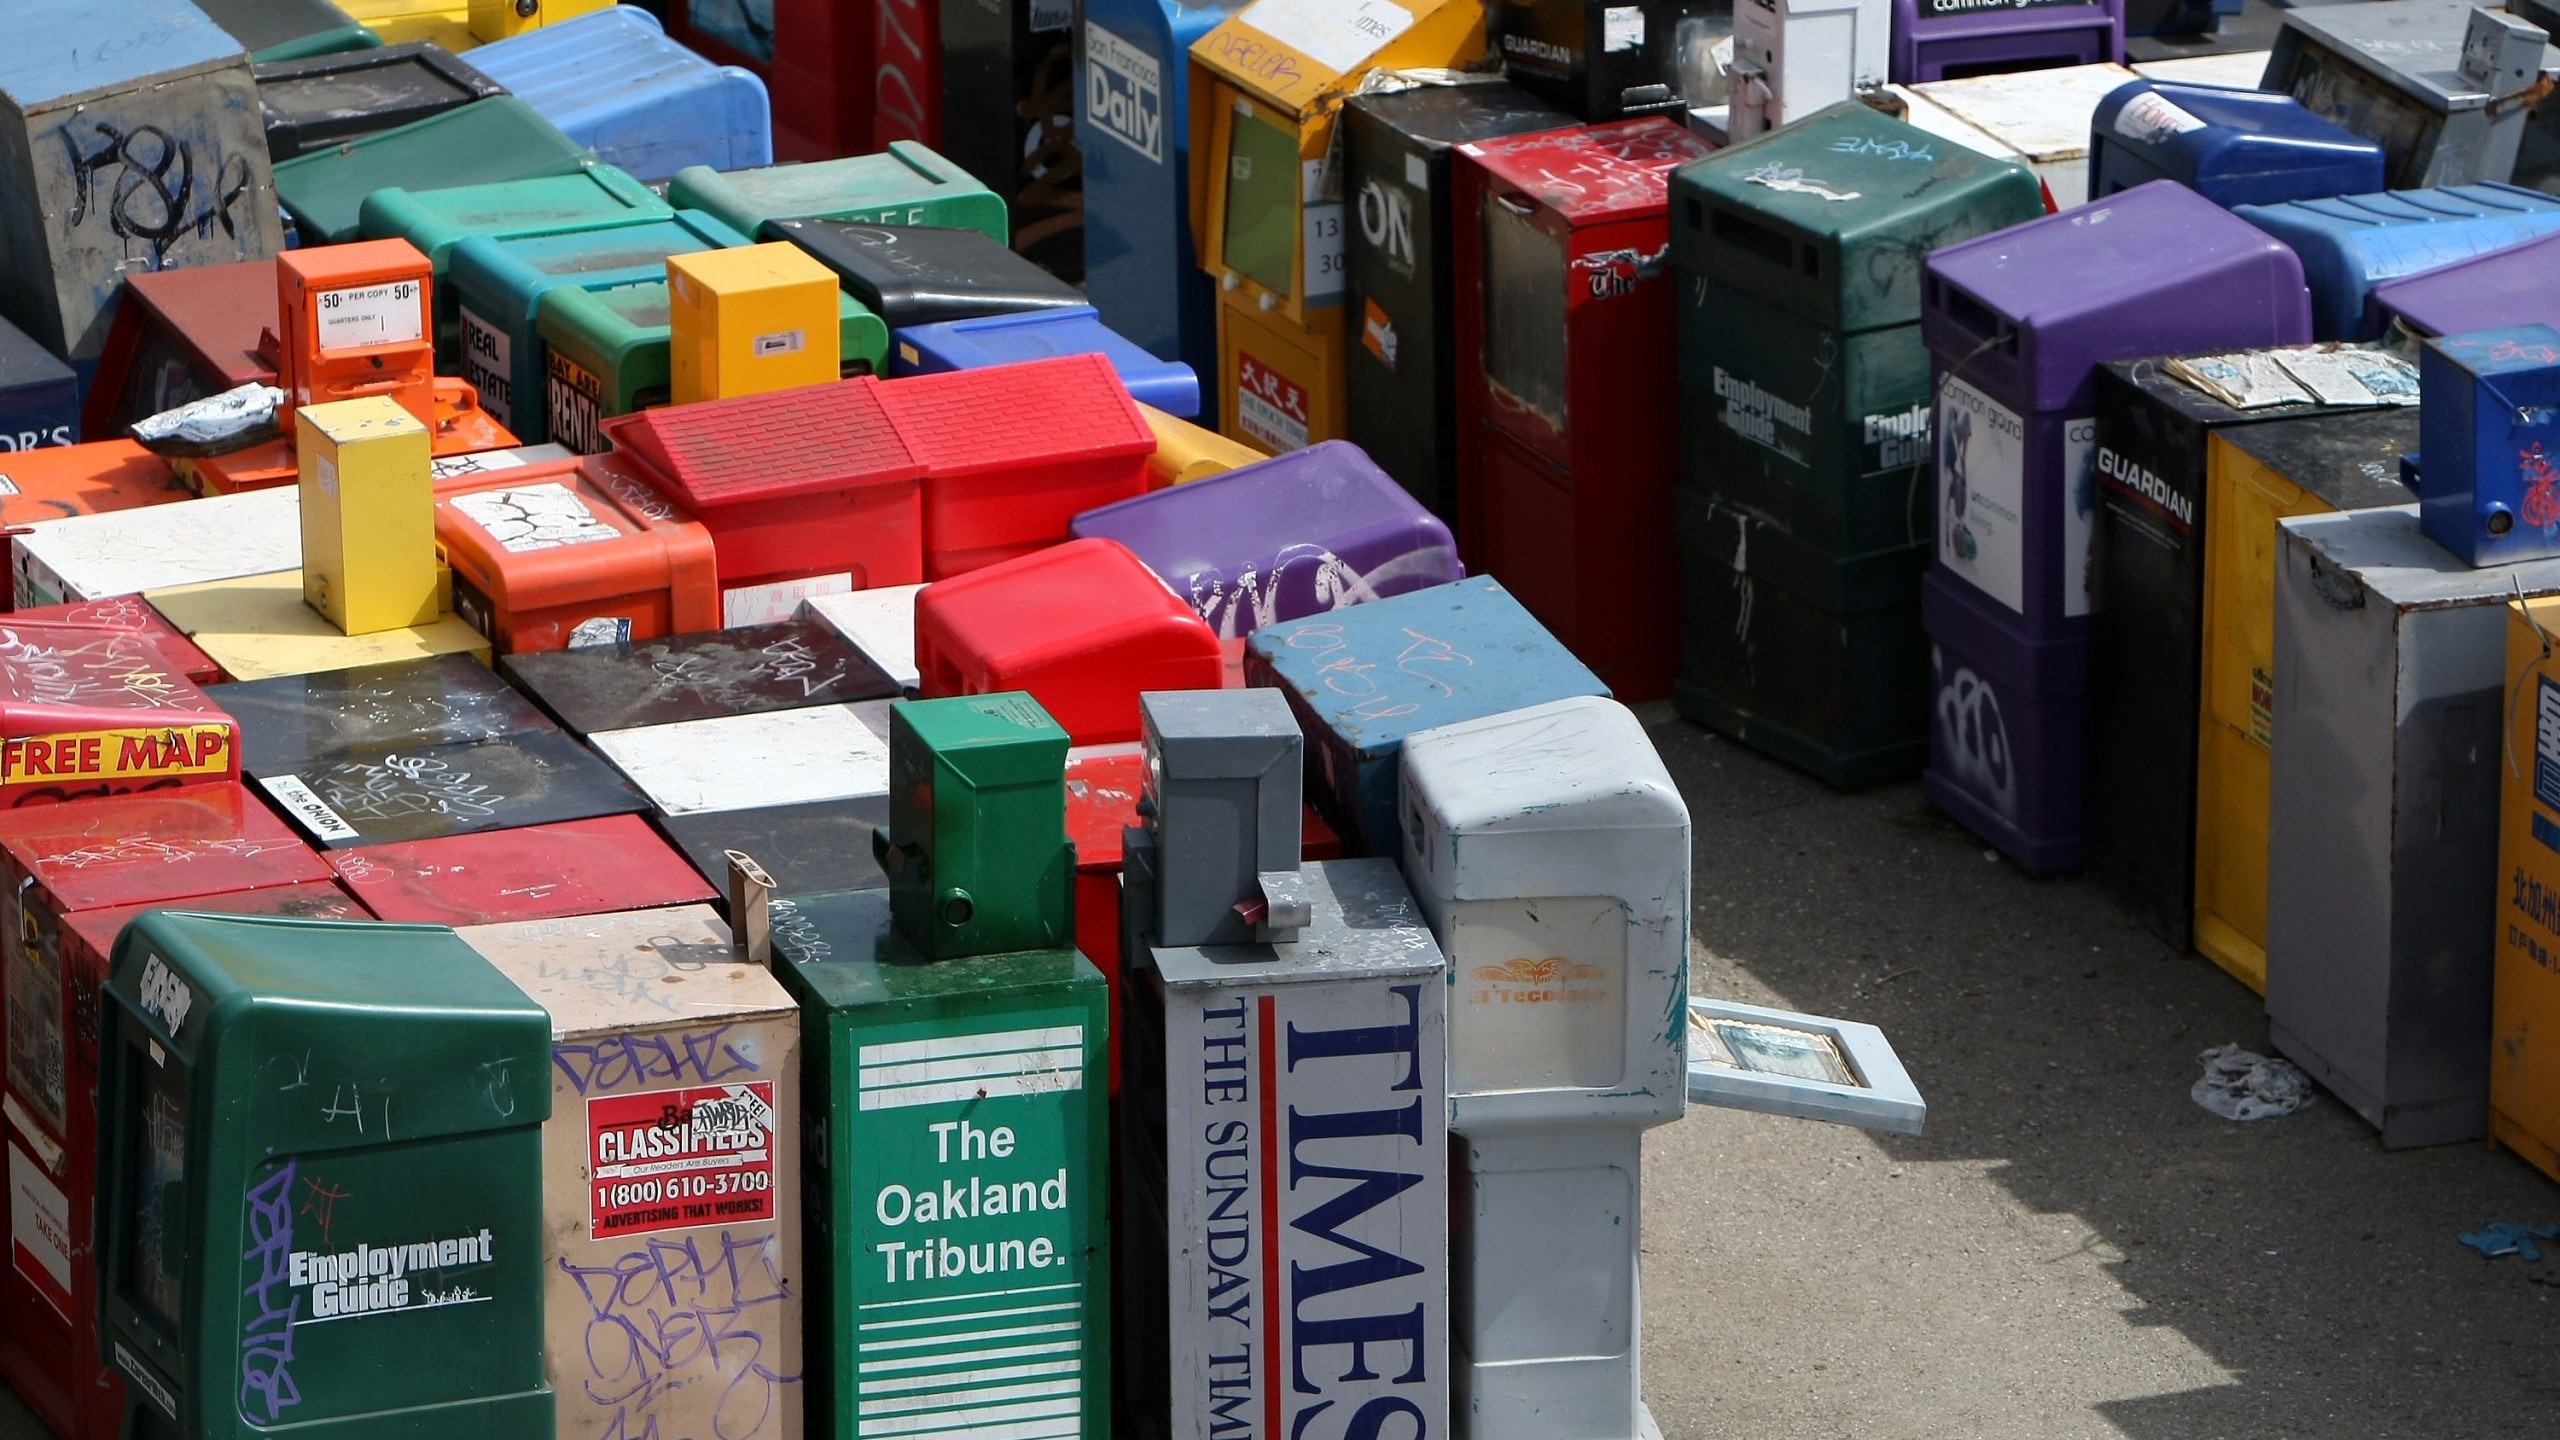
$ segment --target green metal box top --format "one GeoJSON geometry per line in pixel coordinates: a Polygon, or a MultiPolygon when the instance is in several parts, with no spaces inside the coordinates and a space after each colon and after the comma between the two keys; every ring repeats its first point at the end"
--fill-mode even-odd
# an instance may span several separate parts
{"type": "Polygon", "coordinates": [[[543,1378],[539,1128],[550,1112],[549,1016],[444,927],[163,912],[141,916],[119,938],[106,995],[101,1082],[101,1319],[110,1361],[129,1378],[137,1407],[173,1434],[246,1437],[286,1426],[303,1435],[472,1434],[486,1440],[549,1440],[555,1403],[543,1378]]]}
{"type": "Polygon", "coordinates": [[[1028,693],[1010,692],[897,703],[890,710],[890,824],[874,843],[889,880],[893,912],[903,937],[935,960],[1072,945],[1073,851],[1066,838],[1064,772],[1069,736],[1028,693]]]}
{"type": "Polygon", "coordinates": [[[429,257],[439,277],[447,266],[450,248],[464,237],[485,236],[506,239],[577,232],[669,218],[675,211],[646,186],[617,167],[590,161],[573,172],[532,178],[414,190],[398,186],[375,189],[362,198],[359,223],[364,239],[404,238],[429,257]]]}
{"type": "Polygon", "coordinates": [[[839,1014],[888,1007],[906,1007],[922,1019],[958,1004],[1105,985],[1099,970],[1071,945],[935,961],[921,953],[896,930],[888,891],[874,888],[775,900],[771,932],[778,976],[802,1008],[805,1038],[839,1014]]]}
{"type": "Polygon", "coordinates": [[[667,198],[679,207],[707,210],[743,233],[753,235],[766,219],[809,217],[878,223],[979,229],[1000,243],[1011,243],[1006,203],[960,167],[919,143],[898,140],[882,153],[729,172],[698,166],[679,171],[670,184],[667,198]]]}
{"type": "Polygon", "coordinates": [[[396,187],[417,191],[576,174],[593,163],[582,147],[513,96],[491,96],[408,125],[353,140],[334,148],[289,160],[273,167],[278,200],[297,223],[302,244],[340,243],[357,238],[363,201],[377,189],[396,187]]]}
{"type": "Polygon", "coordinates": [[[1851,100],[1682,167],[1671,176],[1672,263],[1688,276],[1736,287],[1831,328],[1850,331],[1919,322],[1923,263],[1930,251],[2044,215],[2039,182],[2025,164],[1986,157],[1851,100]]]}

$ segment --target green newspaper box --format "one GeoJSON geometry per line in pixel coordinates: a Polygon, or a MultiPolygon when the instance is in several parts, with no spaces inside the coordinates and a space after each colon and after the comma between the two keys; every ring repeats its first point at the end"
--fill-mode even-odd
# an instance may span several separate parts
{"type": "Polygon", "coordinates": [[[300,245],[342,243],[358,238],[363,202],[378,189],[397,187],[415,191],[576,174],[593,162],[584,149],[515,97],[498,94],[400,127],[360,137],[274,166],[276,197],[297,226],[300,245]]]}
{"type": "MultiPolygon", "coordinates": [[[[593,289],[568,284],[546,290],[536,308],[533,331],[542,351],[544,421],[549,440],[580,453],[600,453],[610,447],[600,432],[601,420],[667,404],[671,398],[670,307],[667,283],[662,279],[593,289]]],[[[889,334],[883,321],[853,296],[839,293],[841,366],[845,375],[884,373],[889,334]]]]}
{"type": "Polygon", "coordinates": [[[890,710],[890,824],[874,830],[873,853],[887,876],[894,917],[908,942],[932,960],[1072,944],[1073,851],[1065,836],[1064,772],[1069,736],[1027,693],[1011,692],[897,703],[890,710]]]}
{"type": "Polygon", "coordinates": [[[99,1099],[100,1331],[106,1359],[128,1383],[128,1436],[245,1437],[283,1433],[329,1440],[549,1440],[555,1405],[543,1374],[541,1129],[551,1107],[551,1024],[545,1012],[447,928],[159,911],[137,918],[118,939],[102,1006],[99,1099]]]}
{"type": "Polygon", "coordinates": [[[803,1129],[809,1277],[805,1306],[810,1434],[849,1437],[982,1434],[1108,1440],[1110,1411],[1106,981],[1072,946],[931,962],[899,935],[886,893],[869,889],[774,902],[770,919],[777,974],[802,1007],[804,1083],[814,1121],[803,1129]]]}
{"type": "Polygon", "coordinates": [[[881,153],[723,173],[700,165],[679,171],[669,185],[668,198],[677,207],[706,210],[741,232],[753,237],[766,219],[810,217],[871,223],[979,229],[1000,243],[1010,243],[1009,213],[1005,202],[967,172],[922,144],[898,140],[881,153]]]}

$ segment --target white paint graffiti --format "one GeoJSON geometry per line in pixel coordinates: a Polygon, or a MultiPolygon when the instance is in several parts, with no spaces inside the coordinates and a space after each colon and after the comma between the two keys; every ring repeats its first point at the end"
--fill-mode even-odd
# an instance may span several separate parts
{"type": "Polygon", "coordinates": [[[1201,573],[1191,577],[1189,602],[1221,639],[1236,639],[1272,624],[1340,609],[1458,578],[1461,573],[1455,554],[1446,546],[1430,546],[1400,554],[1364,573],[1320,544],[1300,543],[1283,548],[1267,567],[1248,568],[1237,575],[1231,589],[1217,573],[1201,573]]]}
{"type": "Polygon", "coordinates": [[[1933,749],[1950,771],[1948,778],[2007,818],[2016,819],[2017,792],[2015,758],[1996,695],[1989,685],[1968,668],[1958,664],[1950,675],[1946,653],[1933,645],[1933,668],[1938,684],[1934,722],[1936,733],[1933,749]]]}

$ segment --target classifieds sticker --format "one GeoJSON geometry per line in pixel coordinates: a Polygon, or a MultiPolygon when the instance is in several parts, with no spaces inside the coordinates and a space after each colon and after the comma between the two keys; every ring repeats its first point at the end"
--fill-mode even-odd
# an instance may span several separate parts
{"type": "Polygon", "coordinates": [[[599,1239],[710,1225],[773,1220],[775,1213],[774,1089],[771,1081],[746,1084],[702,1086],[589,1098],[590,1237],[599,1239]]]}

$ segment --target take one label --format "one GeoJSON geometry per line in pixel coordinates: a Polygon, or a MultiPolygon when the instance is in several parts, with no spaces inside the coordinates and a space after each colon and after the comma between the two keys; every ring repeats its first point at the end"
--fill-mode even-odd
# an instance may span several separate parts
{"type": "Polygon", "coordinates": [[[703,1086],[589,1098],[590,1237],[600,1239],[712,1225],[769,1221],[775,1217],[772,1083],[758,1082],[743,1085],[703,1086]]]}
{"type": "Polygon", "coordinates": [[[1323,67],[1336,73],[1349,71],[1413,26],[1416,16],[1391,0],[1256,0],[1237,17],[1244,25],[1310,57],[1323,67]]]}
{"type": "Polygon", "coordinates": [[[359,832],[326,803],[297,775],[259,777],[259,782],[286,810],[289,816],[322,841],[357,839],[359,832]]]}
{"type": "Polygon", "coordinates": [[[2118,112],[2113,128],[2129,139],[2148,144],[2160,144],[2173,136],[2205,128],[2205,122],[2157,93],[2145,93],[2136,97],[2118,112]]]}
{"type": "Polygon", "coordinates": [[[71,1312],[70,1218],[68,1198],[33,1158],[12,1141],[8,1147],[11,1252],[14,1270],[67,1322],[71,1312]]]}
{"type": "Polygon", "coordinates": [[[512,342],[508,335],[466,306],[460,313],[463,330],[463,379],[477,390],[480,405],[501,427],[514,428],[512,342]]]}
{"type": "Polygon", "coordinates": [[[424,338],[426,319],[421,286],[417,280],[403,280],[319,293],[316,343],[322,351],[417,342],[424,338]]]}
{"type": "MultiPolygon", "coordinates": [[[[2024,519],[2025,459],[2024,426],[2020,416],[1960,379],[1948,378],[1941,387],[1938,411],[1938,556],[1940,564],[2013,611],[2024,611],[2025,524],[2024,519]]],[[[2085,574],[2085,554],[2079,569],[2085,574]]]]}
{"type": "Polygon", "coordinates": [[[1301,449],[1309,443],[1308,397],[1304,388],[1284,377],[1247,352],[1238,351],[1238,424],[1248,435],[1280,454],[1301,449]]]}
{"type": "Polygon", "coordinates": [[[1152,163],[1164,162],[1163,139],[1164,109],[1161,91],[1161,67],[1158,60],[1089,19],[1085,27],[1087,69],[1085,100],[1087,129],[1114,138],[1152,163]]]}

